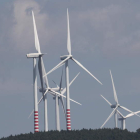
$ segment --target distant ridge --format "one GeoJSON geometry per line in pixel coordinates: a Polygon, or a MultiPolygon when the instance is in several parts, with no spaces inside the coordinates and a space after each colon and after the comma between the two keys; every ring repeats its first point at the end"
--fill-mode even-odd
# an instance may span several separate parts
{"type": "Polygon", "coordinates": [[[135,132],[129,132],[126,128],[125,130],[121,130],[117,128],[113,129],[103,128],[105,129],[94,129],[96,130],[90,129],[75,130],[69,131],[63,130],[60,132],[56,131],[40,132],[33,134],[35,133],[22,134],[14,136],[11,135],[11,136],[5,138],[1,138],[0,140],[140,140],[140,128],[135,132]]]}

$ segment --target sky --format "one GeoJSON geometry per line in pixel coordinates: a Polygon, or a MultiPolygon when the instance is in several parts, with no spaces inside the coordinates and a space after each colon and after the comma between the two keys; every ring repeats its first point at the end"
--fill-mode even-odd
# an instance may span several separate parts
{"type": "MultiPolygon", "coordinates": [[[[0,137],[24,133],[34,132],[33,115],[28,120],[28,117],[33,108],[33,89],[32,85],[33,81],[33,59],[26,59],[26,54],[36,52],[34,42],[34,37],[31,10],[34,11],[40,44],[42,53],[48,53],[43,56],[46,70],[47,71],[51,70],[54,66],[60,62],[60,56],[68,54],[66,45],[67,43],[67,31],[66,10],[69,9],[71,39],[72,53],[73,57],[83,64],[87,69],[101,81],[104,85],[101,85],[88,74],[73,62],[69,60],[70,78],[71,81],[78,72],[81,72],[70,88],[70,97],[83,105],[81,106],[71,102],[71,123],[72,129],[80,129],[87,128],[98,129],[108,117],[112,110],[108,104],[102,99],[101,94],[109,100],[113,104],[115,103],[113,93],[112,85],[109,70],[111,70],[113,77],[119,102],[119,104],[124,106],[133,111],[137,111],[140,110],[140,67],[139,63],[140,57],[140,11],[139,9],[140,1],[124,0],[97,0],[68,0],[70,1],[62,0],[57,1],[51,0],[1,0],[0,3],[0,112],[1,110],[0,128],[1,132],[0,137]]],[[[55,103],[52,96],[48,94],[48,124],[49,130],[55,130],[55,103]]],[[[140,126],[140,118],[134,115],[133,117],[126,119],[126,128],[130,131],[136,131],[140,126]]],[[[62,67],[48,75],[49,83],[52,87],[56,87],[52,81],[53,80],[59,85],[61,75],[62,67]]],[[[40,131],[44,131],[44,122],[43,101],[39,106],[39,127],[40,131]]],[[[60,122],[61,129],[65,130],[66,128],[65,120],[61,105],[60,108],[60,122]]],[[[115,128],[114,117],[112,117],[105,125],[106,128],[115,128]]],[[[119,109],[122,114],[127,115],[126,111],[119,109]]],[[[63,75],[63,87],[65,87],[65,78],[63,75]]],[[[40,88],[40,80],[38,75],[38,85],[40,88]]],[[[38,99],[42,96],[38,91],[38,99]]],[[[118,122],[118,126],[120,129],[120,122],[118,122]]]]}

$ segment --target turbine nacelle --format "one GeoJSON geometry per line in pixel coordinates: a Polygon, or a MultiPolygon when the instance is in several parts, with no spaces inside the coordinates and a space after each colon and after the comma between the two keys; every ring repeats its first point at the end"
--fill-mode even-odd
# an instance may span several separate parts
{"type": "MultiPolygon", "coordinates": [[[[53,97],[53,100],[57,99],[56,98],[56,97],[57,96],[53,97]]],[[[60,97],[57,98],[60,99],[60,97]]]]}
{"type": "Polygon", "coordinates": [[[116,108],[116,105],[111,105],[111,108],[116,108]]]}
{"type": "Polygon", "coordinates": [[[38,58],[40,56],[45,55],[41,53],[30,53],[25,56],[28,58],[38,58]]]}
{"type": "Polygon", "coordinates": [[[125,120],[127,118],[118,118],[118,120],[125,120]]]}
{"type": "Polygon", "coordinates": [[[58,87],[54,88],[51,89],[55,91],[56,91],[56,92],[64,90],[63,89],[62,87],[61,89],[58,87]]]}
{"type": "Polygon", "coordinates": [[[46,92],[46,88],[43,89],[43,91],[41,87],[39,90],[39,92],[41,92],[45,93],[46,92]]]}
{"type": "Polygon", "coordinates": [[[120,107],[120,105],[119,104],[118,104],[111,105],[111,108],[116,108],[116,106],[120,107]]]}
{"type": "Polygon", "coordinates": [[[59,57],[61,58],[59,59],[64,60],[68,57],[72,58],[72,55],[64,55],[59,57]]]}

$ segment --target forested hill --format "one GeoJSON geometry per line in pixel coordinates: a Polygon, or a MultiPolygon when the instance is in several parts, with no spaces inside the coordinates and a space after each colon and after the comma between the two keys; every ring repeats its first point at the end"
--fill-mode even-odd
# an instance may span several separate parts
{"type": "Polygon", "coordinates": [[[95,129],[97,130],[89,129],[90,130],[84,129],[80,130],[64,131],[62,130],[61,132],[55,131],[43,132],[39,132],[34,134],[32,133],[26,134],[22,134],[14,136],[12,136],[12,135],[6,138],[1,138],[0,140],[140,140],[140,128],[139,130],[138,128],[136,132],[130,132],[127,130],[122,130],[115,128],[117,129],[95,129]]]}

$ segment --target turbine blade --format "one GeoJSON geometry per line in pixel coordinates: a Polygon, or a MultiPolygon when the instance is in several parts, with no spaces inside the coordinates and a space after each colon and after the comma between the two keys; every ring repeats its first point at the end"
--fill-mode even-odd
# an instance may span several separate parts
{"type": "Polygon", "coordinates": [[[52,80],[57,87],[59,88],[59,87],[54,80],[52,80]]]}
{"type": "Polygon", "coordinates": [[[60,91],[62,87],[62,83],[63,73],[63,68],[62,71],[60,83],[59,90],[60,91]]]}
{"type": "Polygon", "coordinates": [[[89,74],[97,81],[102,85],[102,83],[92,74],[79,62],[75,59],[73,58],[71,58],[74,62],[82,68],[89,74]]]}
{"type": "Polygon", "coordinates": [[[133,112],[125,107],[121,106],[118,106],[121,108],[139,117],[140,117],[139,115],[138,115],[134,112],[133,112]]]}
{"type": "MultiPolygon", "coordinates": [[[[43,75],[47,74],[46,73],[46,72],[43,60],[41,57],[42,63],[43,75]]],[[[49,85],[47,76],[45,76],[44,79],[45,84],[48,89],[49,85]]]]}
{"type": "Polygon", "coordinates": [[[115,102],[118,104],[118,98],[117,97],[115,88],[113,79],[112,74],[110,69],[110,72],[111,78],[113,89],[115,102]]]}
{"type": "MultiPolygon", "coordinates": [[[[125,116],[126,118],[130,117],[134,115],[135,114],[131,113],[125,116]]],[[[133,112],[137,114],[138,113],[140,113],[140,111],[136,111],[138,112],[133,112]]]]}
{"type": "Polygon", "coordinates": [[[112,116],[115,112],[118,106],[117,105],[115,109],[114,109],[106,120],[100,128],[104,128],[103,127],[112,116]]]}
{"type": "MultiPolygon", "coordinates": [[[[47,89],[46,91],[42,97],[40,99],[38,102],[38,106],[39,105],[43,98],[44,95],[45,96],[48,91],[47,89]]],[[[33,109],[28,118],[30,118],[31,114],[32,115],[34,111],[33,109]]]]}
{"type": "Polygon", "coordinates": [[[62,64],[66,62],[70,57],[68,56],[67,58],[62,61],[52,69],[46,74],[42,77],[44,77],[52,72],[61,66],[62,66],[62,64]]]}
{"type": "Polygon", "coordinates": [[[41,53],[40,49],[40,45],[38,37],[36,25],[33,11],[32,10],[33,23],[34,29],[34,33],[35,43],[35,47],[39,54],[40,53],[41,53]]]}
{"type": "Polygon", "coordinates": [[[63,97],[60,97],[60,99],[62,106],[63,112],[65,116],[66,119],[66,113],[64,103],[63,97]]]}
{"type": "Polygon", "coordinates": [[[56,96],[56,94],[51,91],[48,91],[48,94],[49,92],[52,96],[56,96]]]}
{"type": "Polygon", "coordinates": [[[38,102],[38,106],[40,103],[43,99],[43,94],[42,96],[38,102]]]}
{"type": "Polygon", "coordinates": [[[135,114],[140,113],[140,111],[134,112],[137,113],[135,114]]]}
{"type": "Polygon", "coordinates": [[[28,117],[28,120],[30,118],[34,111],[33,109],[32,111],[28,117]]]}
{"type": "MultiPolygon", "coordinates": [[[[69,84],[70,87],[72,83],[73,83],[80,73],[80,71],[73,79],[69,84]]],[[[66,92],[66,88],[64,88],[61,93],[62,95],[66,92]]]]}
{"type": "Polygon", "coordinates": [[[111,107],[112,104],[102,95],[101,96],[111,107]]]}
{"type": "Polygon", "coordinates": [[[38,102],[38,106],[40,103],[41,102],[48,91],[48,88],[43,95],[38,102]]]}
{"type": "Polygon", "coordinates": [[[59,68],[65,64],[65,63],[62,64],[58,66],[58,67],[53,70],[53,71],[59,68]]]}
{"type": "Polygon", "coordinates": [[[121,112],[117,110],[117,113],[123,118],[125,118],[121,112]]]}
{"type": "MultiPolygon", "coordinates": [[[[54,91],[55,90],[50,89],[51,92],[56,93],[56,94],[61,96],[65,98],[67,97],[59,93],[54,91]]],[[[80,103],[72,99],[70,99],[71,101],[76,103],[80,105],[82,105],[80,103]]]]}
{"type": "Polygon", "coordinates": [[[68,8],[67,10],[67,49],[70,56],[71,54],[71,45],[70,34],[70,30],[69,21],[69,17],[68,8]]]}
{"type": "Polygon", "coordinates": [[[43,86],[43,77],[42,64],[41,58],[43,57],[39,56],[38,63],[38,67],[40,79],[42,91],[43,91],[44,87],[43,86]]]}
{"type": "Polygon", "coordinates": [[[125,118],[126,118],[130,117],[134,115],[135,114],[131,113],[125,116],[125,118]]]}

